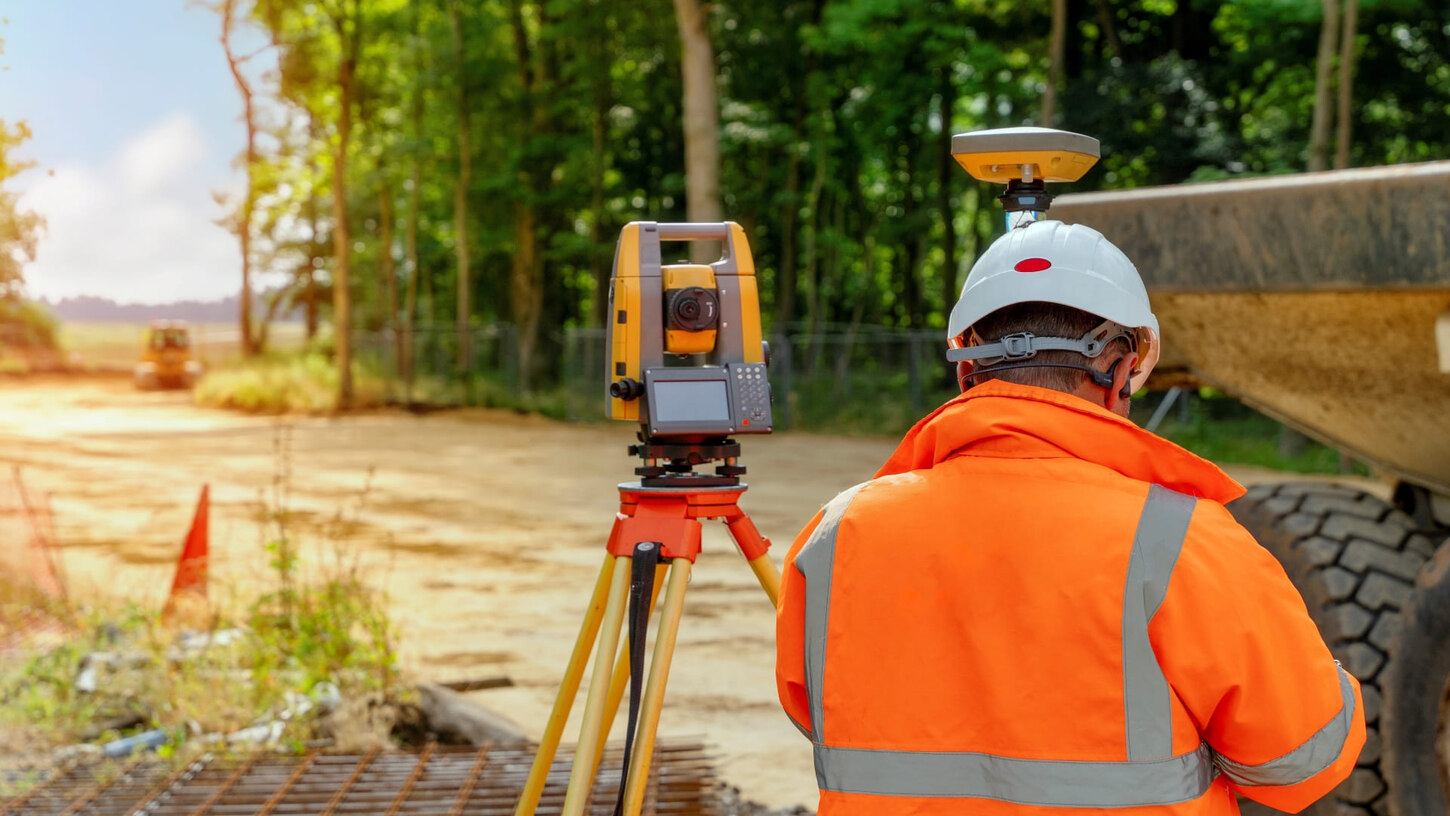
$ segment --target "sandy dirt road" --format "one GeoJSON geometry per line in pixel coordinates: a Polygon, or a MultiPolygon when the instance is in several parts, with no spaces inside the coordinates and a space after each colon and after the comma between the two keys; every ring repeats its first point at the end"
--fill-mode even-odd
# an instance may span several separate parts
{"type": "MultiPolygon", "coordinates": [[[[391,411],[336,419],[251,417],[193,407],[185,393],[135,393],[125,380],[56,380],[0,381],[0,466],[19,465],[30,488],[50,491],[67,579],[76,597],[128,597],[160,607],[201,484],[211,484],[213,593],[245,599],[268,581],[260,515],[280,484],[302,531],[309,570],[341,551],[358,556],[368,581],[386,591],[402,632],[402,659],[417,679],[447,680],[508,674],[517,686],[476,693],[536,735],[543,726],[603,555],[603,544],[617,507],[616,483],[630,479],[632,427],[619,423],[572,425],[495,411],[460,411],[421,417],[391,411]]],[[[693,572],[660,734],[703,738],[718,749],[720,774],[750,798],[774,806],[816,803],[809,747],[778,710],[773,679],[773,611],[721,525],[706,523],[705,550],[693,572]]],[[[890,452],[894,441],[789,433],[746,441],[750,488],[741,503],[773,543],[777,566],[798,529],[838,491],[868,477],[890,452]]],[[[1246,483],[1281,476],[1268,471],[1233,469],[1246,483]]],[[[565,737],[573,741],[582,700],[565,737]]]]}

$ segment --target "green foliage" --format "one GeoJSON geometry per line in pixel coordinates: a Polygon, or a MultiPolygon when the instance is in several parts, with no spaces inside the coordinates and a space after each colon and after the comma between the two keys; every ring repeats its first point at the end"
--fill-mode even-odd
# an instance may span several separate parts
{"type": "Polygon", "coordinates": [[[0,119],[0,300],[13,300],[19,297],[23,281],[22,269],[25,263],[34,260],[37,242],[45,220],[33,212],[19,208],[19,193],[2,189],[5,183],[20,173],[34,166],[32,162],[17,160],[14,156],[16,149],[32,135],[24,121],[10,125],[0,119]]]}
{"type": "Polygon", "coordinates": [[[40,303],[14,298],[0,298],[0,347],[28,349],[53,349],[57,347],[58,323],[49,310],[40,303]]]}
{"type": "MultiPolygon", "coordinates": [[[[1066,49],[1056,115],[1042,122],[1051,3],[1001,0],[725,0],[707,5],[720,97],[721,192],[726,216],[744,224],[750,236],[767,316],[776,325],[940,328],[969,262],[999,231],[995,191],[968,179],[948,156],[953,132],[1047,123],[1100,137],[1105,159],[1076,189],[1110,188],[1293,172],[1305,168],[1320,17],[1319,3],[1285,0],[1068,0],[1066,49]]],[[[513,322],[519,330],[517,382],[546,391],[559,382],[562,329],[601,325],[615,234],[629,219],[682,220],[685,216],[679,34],[669,6],[582,0],[327,0],[253,0],[251,19],[276,43],[280,70],[264,84],[279,108],[259,169],[258,225],[271,268],[293,275],[292,301],[328,309],[332,260],[332,184],[348,38],[356,38],[352,132],[345,163],[358,329],[379,332],[459,321],[459,245],[466,245],[470,273],[468,323],[513,322]]],[[[1358,31],[1351,164],[1372,164],[1450,157],[1450,5],[1419,0],[1363,0],[1358,31]]],[[[488,395],[460,379],[461,392],[488,395]]]]}
{"type": "MultiPolygon", "coordinates": [[[[1186,402],[1185,410],[1173,409],[1157,430],[1158,434],[1205,458],[1218,463],[1242,464],[1295,472],[1337,474],[1348,471],[1357,475],[1370,475],[1363,463],[1347,463],[1335,449],[1305,438],[1277,422],[1211,389],[1205,389],[1203,394],[1193,398],[1181,396],[1186,402]]],[[[1135,401],[1133,418],[1140,423],[1147,420],[1162,395],[1156,395],[1151,399],[1135,401]]]]}

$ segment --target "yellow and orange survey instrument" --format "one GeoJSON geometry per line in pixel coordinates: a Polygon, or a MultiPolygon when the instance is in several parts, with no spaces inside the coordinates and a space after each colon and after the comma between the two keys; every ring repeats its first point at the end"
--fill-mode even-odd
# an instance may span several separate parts
{"type": "Polygon", "coordinates": [[[546,793],[552,764],[591,655],[598,647],[562,812],[566,816],[584,814],[606,741],[629,683],[630,703],[625,736],[624,765],[615,814],[637,816],[643,803],[666,684],[692,567],[701,547],[702,519],[721,519],[773,605],[776,601],[780,576],[767,554],[769,543],[737,503],[746,489],[735,434],[771,432],[768,349],[763,341],[753,262],[743,230],[735,222],[677,224],[635,221],[624,228],[617,247],[610,293],[609,417],[639,422],[638,442],[629,452],[644,461],[634,471],[642,479],[617,485],[621,498],[604,561],[530,773],[516,809],[516,816],[533,816],[540,807],[555,813],[559,790],[546,793]],[[662,264],[662,241],[720,241],[723,256],[713,264],[662,264]],[[644,664],[648,624],[663,583],[664,597],[647,675],[644,664]],[[621,648],[619,638],[627,616],[628,642],[621,648]],[[695,472],[714,463],[714,473],[695,472]]]}
{"type": "Polygon", "coordinates": [[[607,416],[641,423],[644,442],[692,442],[726,435],[770,432],[773,425],[754,263],[743,229],[737,223],[674,223],[634,222],[624,226],[618,243],[610,289],[607,416]],[[722,258],[712,264],[662,263],[662,242],[719,241],[723,246],[722,258]]]}

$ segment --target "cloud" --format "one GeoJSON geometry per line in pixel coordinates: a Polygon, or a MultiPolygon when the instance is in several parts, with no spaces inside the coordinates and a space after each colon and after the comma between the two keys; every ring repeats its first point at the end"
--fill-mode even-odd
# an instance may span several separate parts
{"type": "Polygon", "coordinates": [[[75,163],[62,165],[29,186],[20,205],[40,213],[48,223],[34,262],[24,270],[29,293],[54,299],[83,294],[108,297],[119,302],[160,303],[183,299],[216,299],[235,292],[241,283],[237,239],[214,222],[222,214],[211,193],[221,186],[240,192],[240,181],[235,178],[203,178],[201,171],[210,150],[204,135],[190,115],[176,113],[162,119],[117,147],[109,159],[97,166],[75,163]]]}

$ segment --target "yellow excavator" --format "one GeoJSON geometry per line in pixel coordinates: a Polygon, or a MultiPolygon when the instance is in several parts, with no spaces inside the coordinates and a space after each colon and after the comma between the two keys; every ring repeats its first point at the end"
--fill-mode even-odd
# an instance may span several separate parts
{"type": "Polygon", "coordinates": [[[202,370],[201,363],[193,359],[190,332],[185,322],[176,320],[152,320],[144,338],[141,357],[134,367],[134,380],[136,387],[145,390],[161,388],[191,388],[200,377],[202,370]]]}

